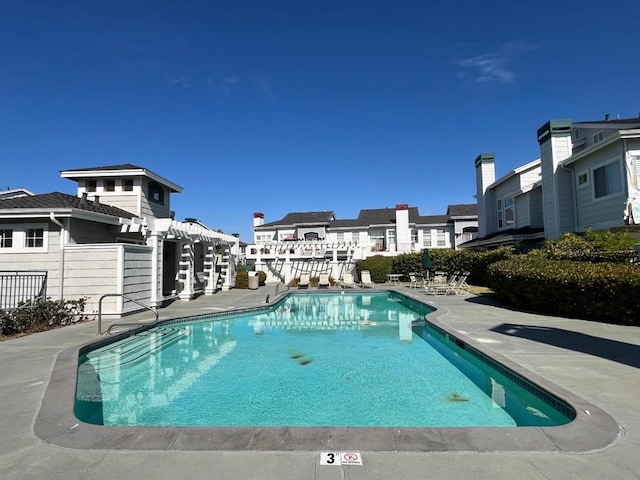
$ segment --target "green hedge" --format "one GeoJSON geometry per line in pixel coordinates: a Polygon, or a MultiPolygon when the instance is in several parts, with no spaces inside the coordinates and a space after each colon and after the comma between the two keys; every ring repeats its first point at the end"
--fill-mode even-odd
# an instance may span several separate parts
{"type": "Polygon", "coordinates": [[[47,301],[35,304],[26,303],[22,303],[18,309],[10,311],[0,311],[0,335],[7,336],[19,334],[32,333],[52,329],[86,320],[88,318],[84,313],[87,298],[82,298],[77,300],[55,300],[47,299],[47,301]]]}
{"type": "Polygon", "coordinates": [[[487,268],[488,286],[493,289],[498,300],[515,308],[598,321],[640,325],[638,313],[640,309],[640,266],[607,263],[593,263],[550,260],[540,255],[521,255],[511,259],[498,262],[487,268]]]}
{"type": "MultiPolygon", "coordinates": [[[[443,271],[447,272],[462,271],[468,271],[472,272],[467,282],[474,285],[487,285],[487,280],[485,275],[488,265],[509,258],[513,256],[513,249],[509,247],[503,247],[494,250],[486,251],[456,250],[448,249],[430,249],[429,253],[432,263],[432,271],[443,271]]],[[[403,274],[404,280],[408,280],[409,272],[426,273],[422,265],[422,252],[402,254],[392,257],[392,271],[387,273],[403,274]]]]}
{"type": "Polygon", "coordinates": [[[356,268],[359,275],[362,270],[369,270],[371,274],[371,280],[375,283],[385,283],[388,279],[387,275],[392,273],[393,261],[393,257],[388,257],[377,255],[356,262],[356,268]]]}

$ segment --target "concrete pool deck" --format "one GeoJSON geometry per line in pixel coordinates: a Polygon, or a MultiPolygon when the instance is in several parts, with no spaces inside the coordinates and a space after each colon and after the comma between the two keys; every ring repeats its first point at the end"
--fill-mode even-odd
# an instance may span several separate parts
{"type": "MultiPolygon", "coordinates": [[[[640,477],[640,400],[640,329],[511,311],[482,297],[431,296],[405,287],[396,288],[438,308],[438,320],[448,329],[532,372],[541,379],[594,407],[587,415],[603,419],[592,432],[575,428],[568,439],[555,438],[521,429],[515,430],[512,440],[486,432],[462,449],[451,449],[451,438],[413,438],[414,443],[430,442],[429,450],[377,448],[375,436],[364,434],[327,437],[326,449],[316,450],[305,448],[305,438],[299,438],[300,448],[291,450],[261,449],[259,436],[253,439],[254,449],[235,451],[228,450],[200,451],[194,448],[176,449],[176,440],[157,435],[152,440],[144,435],[122,435],[115,444],[94,445],[95,437],[85,427],[82,438],[73,435],[73,425],[68,428],[72,446],[60,446],[60,438],[46,438],[59,426],[40,409],[47,406],[46,395],[67,379],[55,377],[54,365],[71,349],[99,338],[95,321],[7,341],[0,343],[0,422],[0,479],[58,479],[125,479],[139,476],[159,478],[325,479],[420,478],[504,478],[547,479],[551,478],[636,479],[640,477]],[[321,466],[320,451],[360,451],[363,465],[321,466]],[[563,441],[585,448],[549,449],[548,443],[561,446],[563,441]],[[510,443],[527,442],[529,447],[513,453],[510,443]],[[493,443],[493,448],[472,448],[493,443]]],[[[267,294],[275,298],[274,287],[268,286],[255,291],[232,290],[186,303],[177,302],[159,311],[161,320],[263,305],[267,294]]],[[[147,312],[126,319],[150,319],[147,312]]],[[[206,443],[206,432],[200,432],[197,441],[206,443]]]]}

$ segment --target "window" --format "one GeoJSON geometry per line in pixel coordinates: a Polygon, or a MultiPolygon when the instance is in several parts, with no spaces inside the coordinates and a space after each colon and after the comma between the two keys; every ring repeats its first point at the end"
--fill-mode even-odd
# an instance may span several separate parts
{"type": "Polygon", "coordinates": [[[580,138],[582,133],[580,128],[574,128],[573,132],[573,136],[574,140],[576,140],[580,138]]]}
{"type": "Polygon", "coordinates": [[[154,203],[163,204],[164,202],[164,191],[161,185],[154,182],[149,184],[148,189],[148,196],[150,201],[154,203]]]}
{"type": "Polygon", "coordinates": [[[513,227],[515,224],[515,211],[514,200],[510,196],[504,199],[505,227],[513,227]]]}
{"type": "Polygon", "coordinates": [[[582,172],[577,175],[577,183],[578,187],[582,187],[588,185],[588,175],[586,172],[582,172]]]}
{"type": "Polygon", "coordinates": [[[96,180],[87,180],[86,183],[86,191],[89,192],[96,192],[97,187],[97,183],[96,180]]]}
{"type": "Polygon", "coordinates": [[[336,232],[337,240],[339,242],[344,242],[345,240],[345,232],[341,231],[340,232],[336,232]]]}
{"type": "Polygon", "coordinates": [[[386,251],[385,232],[384,230],[370,230],[370,241],[375,245],[372,247],[372,251],[386,251]]]}
{"type": "Polygon", "coordinates": [[[620,192],[622,187],[622,182],[619,162],[616,161],[593,170],[594,193],[595,199],[600,198],[620,192]]]}
{"type": "Polygon", "coordinates": [[[431,230],[425,230],[423,236],[423,247],[427,247],[427,248],[432,246],[432,239],[431,230]]]}
{"type": "Polygon", "coordinates": [[[595,144],[603,140],[604,138],[604,131],[602,130],[600,130],[593,135],[593,144],[595,144]]]}
{"type": "Polygon", "coordinates": [[[44,246],[44,228],[30,228],[32,229],[27,229],[25,239],[25,247],[30,248],[40,248],[44,246]]]}
{"type": "Polygon", "coordinates": [[[133,191],[133,188],[134,184],[133,179],[124,179],[123,182],[123,191],[133,191]]]}
{"type": "Polygon", "coordinates": [[[9,229],[2,229],[4,230],[0,230],[0,248],[12,248],[13,244],[13,230],[9,229]]]}
{"type": "Polygon", "coordinates": [[[441,247],[445,247],[446,245],[446,231],[443,229],[437,229],[437,246],[441,247]]]}
{"type": "Polygon", "coordinates": [[[104,181],[104,190],[110,192],[116,191],[115,190],[115,180],[111,179],[109,179],[104,181]]]}
{"type": "Polygon", "coordinates": [[[498,228],[502,228],[503,226],[503,214],[502,203],[502,199],[498,199],[497,202],[497,207],[496,211],[497,215],[497,222],[498,228]]]}
{"type": "Polygon", "coordinates": [[[412,228],[411,235],[411,243],[413,244],[417,244],[418,242],[418,234],[417,230],[413,229],[412,228]]]}

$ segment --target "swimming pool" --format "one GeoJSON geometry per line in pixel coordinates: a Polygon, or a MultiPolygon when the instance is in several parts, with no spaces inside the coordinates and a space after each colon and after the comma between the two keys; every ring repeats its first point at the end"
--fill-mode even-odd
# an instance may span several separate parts
{"type": "Polygon", "coordinates": [[[423,319],[433,308],[395,292],[293,293],[268,309],[168,322],[96,349],[83,351],[79,360],[75,412],[78,418],[90,424],[117,426],[319,427],[326,426],[353,427],[498,427],[563,425],[571,421],[575,413],[569,405],[428,322],[423,319]]]}

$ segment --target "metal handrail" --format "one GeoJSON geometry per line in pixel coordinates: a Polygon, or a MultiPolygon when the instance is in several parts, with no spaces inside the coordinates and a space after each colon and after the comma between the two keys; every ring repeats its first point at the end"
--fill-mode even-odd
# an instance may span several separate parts
{"type": "Polygon", "coordinates": [[[100,297],[98,305],[98,335],[102,335],[104,333],[101,328],[102,318],[102,300],[107,297],[120,297],[124,298],[141,306],[153,312],[155,316],[154,321],[150,323],[146,323],[142,324],[138,322],[135,323],[131,322],[117,322],[110,325],[106,332],[107,334],[111,334],[111,329],[117,326],[130,326],[149,325],[153,325],[157,323],[159,319],[159,314],[157,310],[137,300],[130,297],[125,294],[120,294],[116,293],[114,294],[105,294],[100,297]]]}

